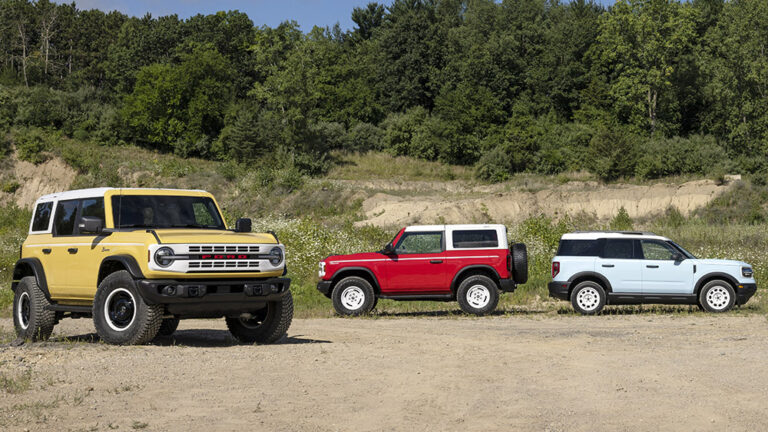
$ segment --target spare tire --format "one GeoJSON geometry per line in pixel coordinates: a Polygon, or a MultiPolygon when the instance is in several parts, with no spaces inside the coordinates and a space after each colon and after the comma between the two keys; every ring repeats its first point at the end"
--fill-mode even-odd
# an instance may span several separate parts
{"type": "Polygon", "coordinates": [[[528,261],[526,244],[521,243],[516,243],[511,246],[512,266],[512,277],[516,284],[525,284],[528,280],[528,261]]]}

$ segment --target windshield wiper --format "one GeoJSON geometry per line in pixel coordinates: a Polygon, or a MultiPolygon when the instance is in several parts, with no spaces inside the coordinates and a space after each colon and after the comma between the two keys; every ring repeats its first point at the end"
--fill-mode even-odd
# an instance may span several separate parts
{"type": "Polygon", "coordinates": [[[119,229],[126,228],[155,228],[151,225],[143,224],[123,224],[118,227],[119,229]]]}
{"type": "Polygon", "coordinates": [[[216,226],[197,224],[173,224],[166,227],[171,228],[188,228],[207,229],[217,229],[220,227],[216,226]]]}

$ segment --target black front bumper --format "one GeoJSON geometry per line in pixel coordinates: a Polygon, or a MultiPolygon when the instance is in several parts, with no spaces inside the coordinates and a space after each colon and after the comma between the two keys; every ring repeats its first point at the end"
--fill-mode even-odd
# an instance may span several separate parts
{"type": "Polygon", "coordinates": [[[317,290],[327,297],[329,297],[332,284],[332,281],[330,281],[320,280],[317,284],[317,290]]]}
{"type": "Polygon", "coordinates": [[[161,304],[166,306],[167,311],[171,314],[185,316],[214,317],[257,310],[261,308],[269,302],[281,300],[283,296],[289,293],[290,279],[286,278],[267,278],[265,279],[230,279],[198,280],[194,279],[180,280],[165,279],[161,280],[150,280],[144,279],[136,281],[138,288],[145,302],[149,304],[161,304]]]}
{"type": "Polygon", "coordinates": [[[757,288],[757,284],[739,284],[736,291],[737,301],[737,305],[742,305],[746,303],[756,292],[757,288]]]}
{"type": "Polygon", "coordinates": [[[566,281],[553,281],[548,283],[549,296],[555,298],[562,300],[569,300],[569,296],[570,282],[566,281]]]}

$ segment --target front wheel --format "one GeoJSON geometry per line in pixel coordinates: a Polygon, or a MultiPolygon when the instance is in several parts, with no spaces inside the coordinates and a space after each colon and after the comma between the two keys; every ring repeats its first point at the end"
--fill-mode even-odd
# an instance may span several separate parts
{"type": "Polygon", "coordinates": [[[47,307],[50,303],[38,285],[35,278],[30,275],[21,279],[14,294],[13,310],[14,326],[18,337],[28,340],[35,341],[47,340],[50,336],[53,330],[55,323],[55,312],[48,310],[47,307]]]}
{"type": "Polygon", "coordinates": [[[722,280],[714,280],[707,283],[700,291],[699,300],[700,305],[705,311],[715,313],[720,313],[728,311],[734,306],[736,297],[733,287],[728,283],[722,280]]]}
{"type": "Polygon", "coordinates": [[[360,315],[370,312],[373,308],[376,300],[373,288],[369,282],[361,277],[351,276],[340,280],[333,289],[332,294],[332,300],[334,308],[339,315],[352,316],[360,315]]]}
{"type": "Polygon", "coordinates": [[[499,297],[499,291],[498,287],[494,281],[488,277],[483,275],[473,275],[462,281],[456,293],[458,302],[460,307],[465,313],[477,315],[485,315],[494,311],[498,305],[499,297]]]}
{"type": "Polygon", "coordinates": [[[121,345],[143,344],[150,341],[157,335],[163,319],[163,307],[159,305],[150,305],[144,302],[138,291],[134,280],[127,271],[122,270],[108,275],[99,285],[93,302],[93,319],[96,330],[100,338],[107,343],[121,345]]]}
{"type": "Polygon", "coordinates": [[[264,344],[273,343],[285,336],[293,318],[293,304],[291,292],[289,291],[278,301],[268,302],[265,307],[253,313],[247,318],[241,317],[226,317],[226,323],[230,332],[236,339],[242,343],[260,343],[264,344]]]}
{"type": "Polygon", "coordinates": [[[599,313],[604,307],[606,303],[606,295],[605,291],[601,285],[592,281],[586,281],[578,284],[573,290],[571,296],[572,307],[578,312],[585,315],[593,315],[599,313]]]}

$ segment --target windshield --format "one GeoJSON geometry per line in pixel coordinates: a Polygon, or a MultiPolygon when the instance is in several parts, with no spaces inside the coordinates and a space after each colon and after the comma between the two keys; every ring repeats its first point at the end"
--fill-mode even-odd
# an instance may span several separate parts
{"type": "Polygon", "coordinates": [[[226,229],[222,219],[213,200],[208,197],[180,196],[123,195],[112,196],[113,217],[115,222],[115,228],[185,228],[226,229]]]}
{"type": "Polygon", "coordinates": [[[696,259],[696,257],[681,246],[675,243],[676,242],[669,241],[669,243],[679,250],[686,258],[691,259],[696,259]]]}

